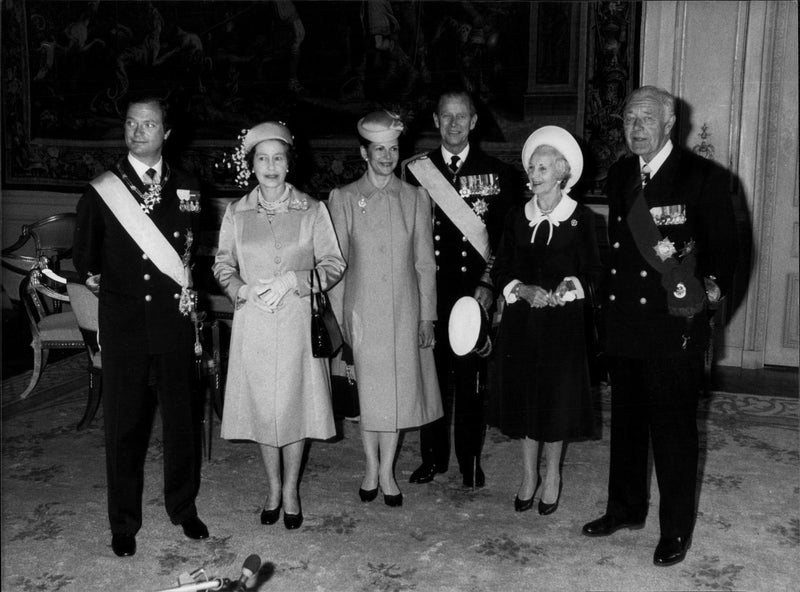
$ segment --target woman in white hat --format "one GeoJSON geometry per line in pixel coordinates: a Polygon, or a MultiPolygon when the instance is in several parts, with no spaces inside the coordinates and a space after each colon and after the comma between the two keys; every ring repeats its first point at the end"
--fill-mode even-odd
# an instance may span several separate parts
{"type": "Polygon", "coordinates": [[[299,528],[303,518],[297,486],[306,439],[329,439],[335,435],[330,396],[328,359],[313,358],[310,335],[310,272],[316,268],[324,291],[341,279],[345,266],[326,206],[285,182],[293,157],[293,139],[287,126],[277,122],[264,122],[242,133],[240,145],[234,155],[240,184],[247,185],[254,174],[257,183],[245,196],[227,206],[220,230],[218,248],[213,269],[215,277],[235,306],[221,435],[227,439],[255,441],[259,444],[268,480],[269,491],[260,517],[262,524],[275,524],[283,510],[286,529],[299,528]]]}
{"type": "Polygon", "coordinates": [[[400,430],[418,427],[443,416],[432,348],[436,315],[435,259],[433,250],[431,204],[427,192],[401,181],[395,174],[399,159],[398,139],[404,127],[398,115],[382,110],[365,115],[357,124],[361,144],[360,153],[367,165],[367,171],[358,181],[331,191],[329,207],[343,255],[348,265],[348,273],[330,294],[347,342],[352,346],[360,402],[360,422],[367,469],[358,492],[363,502],[373,501],[381,488],[387,506],[400,506],[403,498],[394,476],[394,462],[400,430]]]}
{"type": "Polygon", "coordinates": [[[602,271],[595,234],[592,212],[567,195],[582,173],[583,161],[580,147],[568,132],[556,126],[544,126],[530,135],[522,151],[522,162],[530,182],[532,198],[509,213],[491,276],[506,301],[496,347],[497,371],[491,422],[505,434],[522,440],[523,478],[514,502],[516,511],[529,511],[541,479],[538,473],[539,443],[543,442],[546,470],[538,510],[541,515],[550,514],[557,509],[561,492],[560,465],[564,440],[590,437],[593,423],[584,324],[584,306],[590,283],[598,280],[602,271]]]}

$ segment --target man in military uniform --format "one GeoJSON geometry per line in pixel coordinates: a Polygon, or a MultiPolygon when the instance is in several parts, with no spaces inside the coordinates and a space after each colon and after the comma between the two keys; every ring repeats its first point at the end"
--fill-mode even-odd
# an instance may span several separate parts
{"type": "Polygon", "coordinates": [[[641,528],[648,509],[648,448],[651,441],[659,492],[660,539],[654,553],[654,563],[664,567],[684,560],[694,526],[698,447],[696,412],[700,370],[709,335],[708,305],[716,303],[731,286],[737,253],[734,218],[727,173],[714,163],[672,144],[669,136],[675,122],[674,98],[661,88],[645,86],[630,93],[623,111],[625,139],[634,156],[621,159],[608,173],[610,261],[607,278],[606,313],[606,343],[612,392],[611,445],[607,509],[605,515],[582,527],[586,536],[607,536],[622,528],[641,528]]]}
{"type": "Polygon", "coordinates": [[[427,154],[415,157],[404,163],[403,174],[409,182],[426,187],[434,203],[434,246],[437,265],[437,321],[434,351],[440,387],[446,412],[444,417],[421,429],[421,448],[422,464],[411,474],[411,483],[429,483],[436,473],[443,473],[448,469],[450,450],[448,394],[454,389],[454,438],[456,455],[465,486],[483,486],[486,479],[479,463],[485,430],[483,391],[486,377],[486,360],[474,352],[462,357],[455,356],[449,346],[448,325],[452,305],[462,296],[472,296],[489,312],[496,296],[488,274],[494,249],[499,242],[505,217],[512,202],[512,175],[510,167],[487,155],[468,140],[477,122],[475,106],[469,94],[464,92],[448,92],[440,96],[433,121],[441,136],[441,146],[427,154]]]}
{"type": "Polygon", "coordinates": [[[136,552],[136,534],[141,527],[144,465],[155,406],[159,407],[163,426],[164,488],[166,510],[173,524],[180,524],[187,538],[206,539],[209,531],[197,515],[195,500],[199,490],[201,445],[200,401],[191,388],[195,336],[192,320],[195,296],[191,289],[190,260],[200,195],[194,181],[162,160],[162,147],[169,134],[166,108],[158,99],[147,97],[129,103],[124,124],[124,136],[129,154],[108,171],[94,179],[78,203],[74,245],[74,264],[90,288],[99,289],[99,341],[102,352],[108,507],[113,550],[117,556],[130,556],[136,552]],[[150,373],[155,374],[156,390],[149,389],[150,373]]]}

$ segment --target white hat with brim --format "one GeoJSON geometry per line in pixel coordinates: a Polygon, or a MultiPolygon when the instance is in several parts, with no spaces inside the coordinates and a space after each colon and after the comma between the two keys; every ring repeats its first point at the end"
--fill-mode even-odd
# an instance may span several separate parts
{"type": "Polygon", "coordinates": [[[550,146],[560,152],[568,162],[571,169],[570,176],[564,188],[568,190],[577,183],[582,173],[583,167],[583,156],[580,147],[575,139],[569,132],[558,126],[545,126],[533,132],[528,138],[523,146],[522,155],[523,170],[527,171],[531,157],[538,146],[546,145],[550,146]]]}
{"type": "Polygon", "coordinates": [[[404,130],[404,125],[399,115],[385,110],[380,110],[368,114],[360,119],[357,124],[357,129],[360,136],[370,142],[382,143],[392,141],[398,138],[404,130]]]}
{"type": "Polygon", "coordinates": [[[489,332],[490,326],[488,314],[476,299],[469,296],[464,296],[458,299],[451,310],[448,325],[448,335],[451,348],[454,353],[459,356],[464,356],[474,352],[484,358],[491,353],[492,345],[489,332]]]}
{"type": "Polygon", "coordinates": [[[276,122],[269,121],[256,125],[248,131],[242,142],[243,153],[246,154],[259,143],[266,140],[277,140],[282,141],[289,145],[293,145],[293,138],[288,128],[283,124],[276,122]]]}

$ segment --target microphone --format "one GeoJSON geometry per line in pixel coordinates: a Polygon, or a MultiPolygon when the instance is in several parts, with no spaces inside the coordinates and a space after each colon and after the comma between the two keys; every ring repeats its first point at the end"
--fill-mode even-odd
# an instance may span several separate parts
{"type": "Polygon", "coordinates": [[[246,584],[249,579],[260,570],[262,564],[260,557],[256,554],[252,554],[247,557],[243,564],[241,574],[237,582],[230,588],[231,592],[246,592],[247,588],[246,584]]]}

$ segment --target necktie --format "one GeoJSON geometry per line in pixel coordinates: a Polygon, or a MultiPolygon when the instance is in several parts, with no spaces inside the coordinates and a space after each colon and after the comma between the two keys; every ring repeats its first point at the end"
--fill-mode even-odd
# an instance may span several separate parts
{"type": "Polygon", "coordinates": [[[458,155],[455,155],[451,157],[451,161],[449,165],[448,165],[452,172],[455,173],[458,171],[459,166],[458,164],[460,159],[458,155]]]}
{"type": "Polygon", "coordinates": [[[649,182],[651,177],[651,170],[648,164],[644,164],[641,170],[641,179],[642,189],[644,189],[649,182]]]}
{"type": "Polygon", "coordinates": [[[149,178],[149,183],[152,184],[156,183],[156,177],[157,173],[155,169],[151,168],[150,168],[145,172],[145,176],[149,178]]]}

